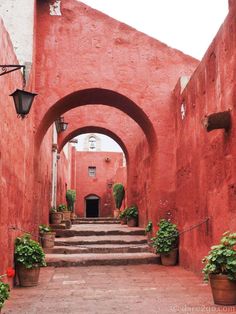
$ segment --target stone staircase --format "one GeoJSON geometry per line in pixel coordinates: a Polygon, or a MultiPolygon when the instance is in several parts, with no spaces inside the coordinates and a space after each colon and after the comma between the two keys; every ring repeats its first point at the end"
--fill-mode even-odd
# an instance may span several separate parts
{"type": "Polygon", "coordinates": [[[72,229],[56,229],[56,235],[55,246],[50,249],[45,249],[46,255],[46,261],[48,266],[62,267],[77,266],[102,265],[118,265],[137,264],[160,263],[160,258],[158,255],[151,253],[147,241],[144,230],[138,227],[132,228],[125,225],[120,225],[118,219],[106,218],[94,218],[90,219],[86,218],[81,218],[73,221],[72,229]]]}

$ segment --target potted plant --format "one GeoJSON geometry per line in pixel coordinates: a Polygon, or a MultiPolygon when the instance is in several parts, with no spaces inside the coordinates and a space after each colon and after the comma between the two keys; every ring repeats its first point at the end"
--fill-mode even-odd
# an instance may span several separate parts
{"type": "Polygon", "coordinates": [[[64,204],[59,204],[57,207],[57,211],[62,213],[62,217],[63,217],[62,219],[63,221],[70,220],[71,214],[70,210],[69,212],[66,205],[64,204]]]}
{"type": "Polygon", "coordinates": [[[31,237],[29,234],[25,234],[21,237],[17,237],[15,241],[15,252],[14,252],[16,268],[20,285],[24,287],[34,286],[38,284],[40,269],[41,266],[46,266],[45,259],[45,255],[39,243],[31,239],[31,237]]]}
{"type": "Polygon", "coordinates": [[[9,297],[10,293],[10,287],[8,283],[4,283],[2,280],[2,278],[7,277],[14,277],[15,273],[14,269],[10,267],[8,268],[7,269],[6,274],[2,275],[0,275],[0,314],[3,307],[5,302],[9,297]]]}
{"type": "Polygon", "coordinates": [[[120,209],[122,205],[122,204],[125,194],[124,186],[120,183],[117,183],[113,185],[113,196],[115,201],[116,209],[114,211],[114,218],[118,218],[120,214],[120,209]]]}
{"type": "Polygon", "coordinates": [[[123,225],[127,224],[127,222],[126,209],[122,211],[119,216],[120,220],[120,223],[123,225]]]}
{"type": "Polygon", "coordinates": [[[152,245],[156,251],[156,253],[159,253],[161,257],[161,261],[163,265],[170,266],[176,265],[177,261],[178,247],[178,243],[179,233],[176,225],[165,219],[161,219],[158,225],[159,227],[155,237],[152,238],[152,245]]]}
{"type": "Polygon", "coordinates": [[[42,245],[43,248],[52,248],[54,246],[55,238],[56,233],[52,231],[52,229],[49,225],[43,224],[42,223],[39,227],[39,231],[42,245]]]}
{"type": "Polygon", "coordinates": [[[67,207],[71,214],[70,213],[71,219],[77,218],[76,217],[74,211],[74,204],[76,200],[76,191],[74,190],[69,189],[66,191],[66,195],[67,207]]]}
{"type": "Polygon", "coordinates": [[[62,213],[58,212],[56,208],[55,207],[51,207],[50,212],[50,220],[51,224],[60,224],[62,221],[62,213]]]}
{"type": "Polygon", "coordinates": [[[151,245],[151,240],[152,236],[153,226],[152,221],[149,220],[145,228],[145,233],[147,236],[148,240],[148,244],[151,245]]]}
{"type": "Polygon", "coordinates": [[[136,205],[132,205],[126,209],[127,223],[129,227],[133,227],[137,226],[138,220],[138,209],[136,205]]]}
{"type": "Polygon", "coordinates": [[[211,249],[206,257],[202,260],[205,265],[203,269],[204,277],[205,281],[210,280],[210,282],[213,298],[215,304],[226,305],[236,305],[236,240],[236,233],[227,232],[223,234],[219,244],[211,247],[211,249]]]}

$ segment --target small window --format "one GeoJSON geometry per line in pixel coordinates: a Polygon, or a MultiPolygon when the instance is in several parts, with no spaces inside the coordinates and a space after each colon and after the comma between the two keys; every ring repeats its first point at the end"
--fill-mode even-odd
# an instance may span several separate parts
{"type": "Polygon", "coordinates": [[[88,175],[91,177],[95,177],[96,175],[96,167],[88,167],[88,175]]]}

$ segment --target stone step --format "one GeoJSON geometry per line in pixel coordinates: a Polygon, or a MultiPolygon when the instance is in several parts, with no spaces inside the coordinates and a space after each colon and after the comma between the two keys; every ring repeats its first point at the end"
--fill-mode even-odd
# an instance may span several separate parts
{"type": "Polygon", "coordinates": [[[132,244],[128,245],[124,244],[106,244],[102,245],[92,245],[84,246],[86,245],[74,246],[55,246],[52,248],[44,249],[45,253],[54,254],[79,254],[100,253],[129,253],[146,252],[150,252],[149,246],[145,244],[132,244]]]}
{"type": "Polygon", "coordinates": [[[108,265],[112,265],[145,264],[160,264],[160,258],[158,255],[150,253],[116,253],[112,254],[66,254],[46,254],[46,262],[48,266],[61,267],[81,266],[108,265]]]}
{"type": "Polygon", "coordinates": [[[89,218],[83,217],[85,218],[77,218],[72,220],[72,224],[119,224],[120,222],[120,220],[116,218],[108,217],[103,217],[89,218]]]}
{"type": "Polygon", "coordinates": [[[145,233],[144,229],[129,228],[125,229],[101,230],[100,230],[78,229],[77,230],[73,228],[74,229],[54,229],[52,230],[56,232],[56,237],[65,237],[84,236],[99,236],[118,235],[122,236],[125,235],[145,235],[145,233]]]}
{"type": "Polygon", "coordinates": [[[106,235],[102,236],[77,236],[61,238],[56,238],[55,241],[55,246],[65,246],[84,245],[103,244],[143,244],[143,243],[147,244],[147,239],[145,236],[135,235],[121,235],[123,236],[117,235],[106,235]]]}
{"type": "Polygon", "coordinates": [[[90,221],[80,220],[82,221],[73,220],[72,223],[73,225],[80,224],[99,224],[97,225],[106,224],[120,224],[120,221],[117,220],[113,221],[99,220],[101,221],[90,221]]]}

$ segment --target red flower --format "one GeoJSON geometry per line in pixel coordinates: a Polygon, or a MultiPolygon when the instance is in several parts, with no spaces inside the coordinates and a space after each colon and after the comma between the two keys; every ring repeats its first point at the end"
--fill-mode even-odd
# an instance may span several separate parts
{"type": "Polygon", "coordinates": [[[15,275],[15,270],[13,268],[9,267],[8,267],[6,271],[7,277],[14,277],[15,275]]]}

